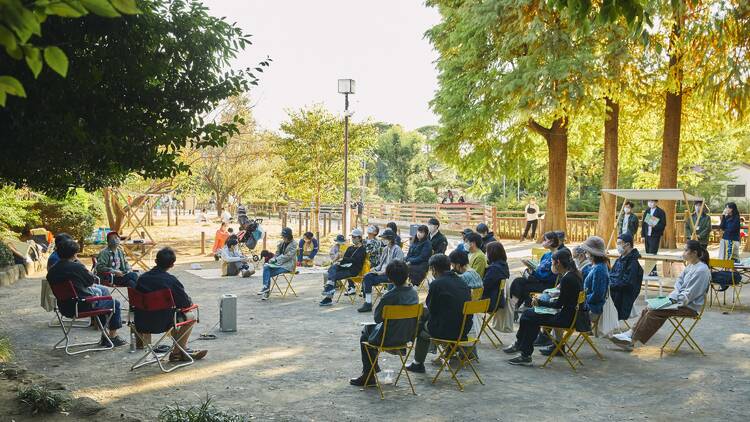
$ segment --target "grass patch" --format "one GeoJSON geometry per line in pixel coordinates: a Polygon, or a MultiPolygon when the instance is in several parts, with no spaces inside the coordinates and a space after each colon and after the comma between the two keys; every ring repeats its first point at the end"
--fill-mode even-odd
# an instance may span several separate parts
{"type": "Polygon", "coordinates": [[[13,352],[10,341],[7,337],[0,337],[0,362],[10,362],[13,357],[13,352]]]}
{"type": "Polygon", "coordinates": [[[250,420],[248,417],[226,412],[218,409],[213,405],[211,398],[207,396],[205,400],[197,406],[182,407],[178,404],[168,405],[161,410],[158,419],[159,422],[246,422],[250,420]]]}
{"type": "Polygon", "coordinates": [[[32,414],[43,413],[51,413],[65,410],[68,400],[59,394],[49,390],[45,387],[38,385],[32,385],[28,387],[23,387],[18,391],[17,396],[20,401],[29,408],[32,414]]]}

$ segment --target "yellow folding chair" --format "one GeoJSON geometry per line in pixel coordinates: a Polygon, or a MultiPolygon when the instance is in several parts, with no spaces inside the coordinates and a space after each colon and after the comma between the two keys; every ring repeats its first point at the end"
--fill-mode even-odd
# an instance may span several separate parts
{"type": "Polygon", "coordinates": [[[382,296],[392,283],[388,282],[384,282],[384,283],[373,285],[373,292],[375,299],[376,299],[382,296]]]}
{"type": "MultiPolygon", "coordinates": [[[[500,345],[504,345],[496,331],[492,328],[491,324],[500,306],[502,296],[504,295],[506,280],[503,279],[499,281],[500,286],[499,287],[498,298],[493,309],[490,310],[483,316],[481,328],[478,337],[482,338],[482,334],[489,339],[493,347],[497,349],[500,345]]],[[[507,301],[505,306],[508,306],[507,301]]]]}
{"type": "Polygon", "coordinates": [[[532,258],[536,260],[537,262],[541,260],[541,258],[544,254],[548,252],[548,249],[544,248],[532,248],[531,250],[531,254],[532,258]]]}
{"type": "Polygon", "coordinates": [[[482,296],[483,292],[483,287],[478,287],[480,288],[475,288],[471,289],[471,300],[474,301],[480,300],[482,296]]]}
{"type": "Polygon", "coordinates": [[[674,328],[671,334],[667,337],[660,350],[660,356],[663,356],[665,350],[668,345],[674,336],[678,334],[681,338],[675,349],[671,352],[676,353],[684,342],[692,349],[699,351],[701,355],[706,356],[702,349],[692,337],[691,333],[702,317],[706,306],[706,302],[704,298],[704,302],[698,314],[694,316],[671,316],[667,318],[674,328]],[[684,325],[687,320],[693,320],[692,324],[688,327],[684,325]]]}
{"type": "Polygon", "coordinates": [[[370,271],[371,266],[369,258],[369,254],[366,253],[364,262],[362,268],[360,272],[357,276],[342,280],[342,281],[336,301],[337,304],[343,294],[348,288],[348,282],[351,281],[355,286],[356,291],[354,295],[347,296],[352,304],[355,304],[356,299],[360,294],[364,275],[370,271]]]}
{"type": "Polygon", "coordinates": [[[371,377],[375,379],[377,388],[381,396],[381,400],[384,399],[384,393],[376,372],[375,371],[379,357],[382,352],[396,352],[401,362],[401,366],[398,374],[394,382],[394,387],[396,386],[403,372],[406,376],[413,394],[416,395],[413,383],[406,368],[406,364],[413,350],[418,332],[418,323],[423,311],[424,305],[420,304],[413,305],[388,305],[383,307],[383,330],[380,344],[372,344],[368,342],[363,342],[363,345],[367,348],[376,350],[375,358],[372,358],[368,352],[368,358],[370,361],[371,368],[365,380],[365,389],[371,377]],[[415,332],[411,339],[410,343],[398,345],[385,346],[385,340],[387,337],[388,329],[391,322],[406,319],[414,319],[415,332]],[[406,349],[406,354],[402,354],[404,349],[406,349]]]}
{"type": "MultiPolygon", "coordinates": [[[[603,354],[601,354],[591,338],[591,335],[597,332],[599,323],[601,316],[592,322],[592,330],[585,332],[576,331],[577,335],[574,339],[572,343],[570,344],[570,348],[577,357],[577,354],[584,345],[588,344],[595,353],[600,360],[604,360],[603,354]]],[[[581,360],[577,361],[582,364],[581,360]]]]}
{"type": "Polygon", "coordinates": [[[559,352],[564,357],[572,369],[576,371],[575,363],[583,365],[568,341],[576,331],[576,324],[580,307],[585,301],[585,292],[581,291],[578,297],[576,309],[571,323],[569,327],[541,326],[542,331],[549,337],[555,346],[555,348],[541,367],[546,367],[559,352]],[[553,332],[555,329],[562,333],[558,341],[553,332]]]}
{"type": "Polygon", "coordinates": [[[285,298],[288,292],[291,291],[294,296],[298,297],[292,285],[292,281],[294,280],[294,276],[299,273],[296,267],[296,262],[291,272],[287,272],[271,277],[271,285],[269,295],[274,291],[274,287],[278,291],[282,298],[285,298]],[[279,285],[278,281],[281,277],[286,283],[286,288],[282,291],[279,285]]]}
{"type": "Polygon", "coordinates": [[[476,338],[467,336],[467,340],[461,340],[467,320],[477,314],[486,313],[489,307],[490,299],[484,299],[482,300],[465,302],[463,308],[463,319],[457,340],[432,338],[430,339],[436,346],[442,359],[442,364],[432,381],[433,385],[446,367],[457,384],[460,391],[464,391],[464,386],[457,377],[458,372],[468,365],[480,383],[484,384],[472,362],[473,360],[477,360],[474,350],[479,341],[479,337],[476,338]],[[451,367],[450,362],[453,357],[457,357],[459,361],[455,370],[451,367]]]}
{"type": "MultiPolygon", "coordinates": [[[[712,271],[716,270],[723,271],[729,271],[731,275],[732,305],[728,312],[734,311],[736,305],[741,305],[740,296],[743,284],[741,280],[741,276],[736,272],[734,260],[728,259],[715,259],[711,258],[709,261],[709,266],[712,271]]],[[[721,291],[721,285],[711,282],[709,292],[710,290],[710,306],[712,306],[714,297],[721,310],[722,304],[719,300],[719,293],[723,292],[723,305],[726,306],[726,292],[730,289],[728,288],[721,291]]]]}

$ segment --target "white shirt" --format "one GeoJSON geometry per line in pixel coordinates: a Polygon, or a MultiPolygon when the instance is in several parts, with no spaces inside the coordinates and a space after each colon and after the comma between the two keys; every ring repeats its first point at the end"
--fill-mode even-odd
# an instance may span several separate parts
{"type": "Polygon", "coordinates": [[[230,212],[228,210],[224,210],[222,214],[221,218],[223,222],[228,223],[230,222],[232,216],[230,212]]]}
{"type": "Polygon", "coordinates": [[[539,211],[538,204],[534,204],[528,203],[525,209],[526,217],[527,221],[533,221],[538,220],[538,213],[539,211]],[[533,213],[529,213],[529,208],[532,208],[536,211],[533,213]]]}
{"type": "Polygon", "coordinates": [[[621,234],[623,233],[627,233],[629,219],[630,213],[626,213],[625,215],[624,213],[623,221],[621,229],[621,234]]]}
{"type": "MultiPolygon", "coordinates": [[[[653,227],[654,226],[646,224],[648,225],[648,236],[650,236],[652,235],[652,231],[653,227]]],[[[649,213],[649,215],[653,216],[654,212],[656,208],[654,207],[655,208],[650,208],[649,213]]]]}
{"type": "Polygon", "coordinates": [[[691,265],[687,265],[685,269],[680,275],[675,283],[674,290],[669,294],[669,298],[675,300],[682,306],[687,307],[699,313],[704,303],[707,290],[710,282],[711,276],[710,270],[706,264],[701,262],[691,265]]]}

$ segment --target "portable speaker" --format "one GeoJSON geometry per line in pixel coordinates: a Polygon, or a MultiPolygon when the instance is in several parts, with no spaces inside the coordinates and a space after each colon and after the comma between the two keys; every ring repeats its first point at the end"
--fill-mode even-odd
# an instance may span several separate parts
{"type": "Polygon", "coordinates": [[[233,332],[237,331],[237,296],[232,294],[223,294],[220,299],[220,331],[225,332],[233,332]]]}

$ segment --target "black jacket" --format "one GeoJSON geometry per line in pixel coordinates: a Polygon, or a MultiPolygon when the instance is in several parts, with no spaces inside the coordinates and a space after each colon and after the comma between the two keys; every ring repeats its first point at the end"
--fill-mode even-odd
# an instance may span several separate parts
{"type": "Polygon", "coordinates": [[[426,238],[421,241],[413,242],[410,244],[408,252],[405,260],[408,264],[413,265],[427,265],[432,251],[432,245],[426,238]]]}
{"type": "Polygon", "coordinates": [[[186,308],[193,304],[191,299],[186,292],[181,282],[173,275],[162,269],[155,267],[140,276],[137,281],[136,288],[139,292],[146,293],[157,291],[167,288],[171,290],[174,301],[177,308],[186,308]]]}
{"type": "Polygon", "coordinates": [[[618,311],[619,320],[625,320],[629,319],[634,301],[636,300],[640,292],[643,278],[643,269],[638,261],[641,256],[637,249],[633,249],[628,255],[622,256],[617,259],[609,272],[609,276],[610,290],[613,302],[618,311]]]}
{"type": "MultiPolygon", "coordinates": [[[[98,280],[84,265],[77,261],[61,260],[48,270],[47,279],[51,285],[68,281],[72,282],[79,298],[89,297],[95,294],[91,288],[98,280]]],[[[61,313],[67,317],[72,317],[75,313],[75,301],[66,301],[58,304],[61,313]]],[[[91,310],[90,304],[82,302],[79,306],[79,311],[91,310]]]]}
{"type": "Polygon", "coordinates": [[[489,232],[487,235],[482,237],[482,243],[481,250],[486,253],[486,245],[491,242],[496,241],[497,241],[495,237],[493,232],[489,232]]]}
{"type": "Polygon", "coordinates": [[[616,230],[618,235],[623,233],[622,229],[623,223],[623,219],[626,218],[628,219],[627,224],[627,233],[631,234],[635,239],[638,229],[639,222],[637,216],[631,213],[629,214],[623,214],[618,218],[617,223],[616,230]]]}
{"type": "Polygon", "coordinates": [[[438,230],[430,239],[432,247],[432,254],[445,254],[448,244],[446,237],[438,230]]]}
{"type": "Polygon", "coordinates": [[[548,324],[552,326],[569,327],[574,316],[579,294],[582,290],[582,280],[576,271],[570,271],[561,278],[559,283],[560,293],[557,301],[548,302],[540,300],[539,306],[561,309],[548,324]]]}
{"type": "MultiPolygon", "coordinates": [[[[483,279],[483,292],[482,299],[489,298],[490,300],[489,310],[494,310],[499,297],[502,298],[502,294],[499,289],[500,281],[505,280],[507,281],[510,276],[508,264],[504,261],[494,261],[486,269],[483,279]]],[[[502,302],[500,306],[505,306],[502,302]]]]}
{"type": "Polygon", "coordinates": [[[364,245],[355,246],[353,245],[347,248],[342,259],[338,265],[350,263],[352,264],[348,269],[349,273],[355,275],[360,274],[363,266],[366,253],[366,249],[364,245]]]}
{"type": "MultiPolygon", "coordinates": [[[[662,209],[657,206],[654,210],[653,215],[654,217],[659,219],[659,221],[652,229],[651,237],[660,237],[662,236],[666,226],[666,214],[662,209]]],[[[645,238],[648,234],[648,226],[645,221],[646,214],[649,214],[650,209],[647,209],[643,215],[642,221],[641,236],[645,238]]]]}
{"type": "MultiPolygon", "coordinates": [[[[380,344],[383,328],[383,307],[387,305],[413,305],[419,303],[419,298],[417,292],[412,286],[404,285],[392,289],[384,294],[374,310],[374,320],[377,324],[375,328],[368,338],[368,342],[372,344],[380,344]]],[[[395,320],[390,322],[387,331],[387,337],[384,343],[385,346],[391,346],[404,344],[412,340],[416,330],[417,319],[410,320],[395,320]]]]}
{"type": "MultiPolygon", "coordinates": [[[[463,318],[463,307],[465,302],[471,300],[471,294],[468,286],[454,271],[449,271],[430,283],[428,294],[425,302],[429,313],[428,317],[427,328],[431,336],[439,339],[454,340],[458,337],[463,318]]],[[[472,318],[468,318],[462,336],[466,336],[472,325],[472,318]]]]}

